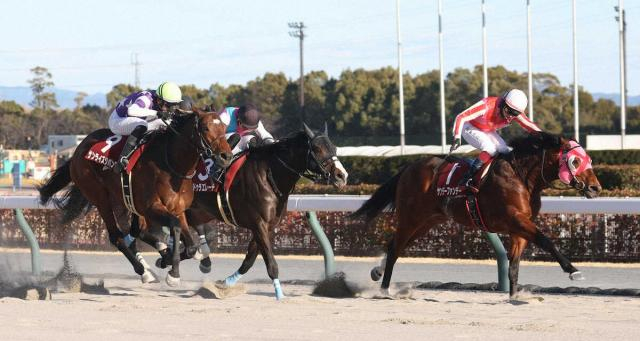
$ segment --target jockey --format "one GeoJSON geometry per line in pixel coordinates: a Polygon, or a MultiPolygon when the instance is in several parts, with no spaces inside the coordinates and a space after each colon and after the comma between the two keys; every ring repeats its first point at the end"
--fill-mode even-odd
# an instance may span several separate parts
{"type": "Polygon", "coordinates": [[[147,131],[155,130],[166,127],[164,120],[169,119],[169,113],[175,110],[182,100],[182,96],[181,91],[177,84],[170,82],[164,82],[155,90],[147,90],[134,93],[119,102],[109,118],[109,127],[113,133],[120,135],[129,135],[117,163],[114,168],[117,173],[121,173],[128,163],[128,159],[135,149],[139,140],[147,131]]]}
{"type": "Polygon", "coordinates": [[[512,89],[500,97],[486,97],[461,113],[456,117],[453,129],[454,141],[450,149],[451,153],[461,145],[461,136],[472,146],[481,151],[480,155],[473,163],[464,179],[468,186],[476,190],[471,183],[473,176],[481,167],[498,153],[509,153],[511,149],[496,131],[509,125],[515,120],[521,127],[530,133],[541,132],[540,128],[527,117],[524,113],[528,103],[527,97],[524,92],[518,89],[512,89]]]}
{"type": "Polygon", "coordinates": [[[255,105],[249,104],[238,107],[226,107],[219,112],[221,121],[227,124],[226,136],[229,140],[233,134],[239,134],[240,140],[232,152],[236,154],[252,146],[263,144],[270,144],[275,142],[274,138],[265,128],[260,119],[261,114],[255,105]]]}

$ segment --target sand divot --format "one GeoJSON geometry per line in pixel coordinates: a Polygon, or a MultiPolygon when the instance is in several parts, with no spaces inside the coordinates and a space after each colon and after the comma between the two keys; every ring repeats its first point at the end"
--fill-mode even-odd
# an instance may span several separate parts
{"type": "Polygon", "coordinates": [[[204,298],[211,299],[224,299],[240,295],[246,293],[246,287],[243,283],[239,283],[231,287],[226,287],[223,283],[219,281],[214,283],[207,281],[203,283],[202,287],[198,289],[194,296],[200,296],[204,298]]]}
{"type": "Polygon", "coordinates": [[[544,298],[540,296],[534,296],[529,292],[525,291],[521,291],[516,293],[516,294],[513,298],[509,298],[507,302],[513,305],[523,305],[532,303],[537,304],[538,304],[544,301],[544,298]]]}
{"type": "Polygon", "coordinates": [[[353,298],[357,296],[361,290],[346,281],[346,276],[344,272],[337,272],[331,276],[317,283],[312,293],[313,295],[326,297],[339,298],[353,298]]]}

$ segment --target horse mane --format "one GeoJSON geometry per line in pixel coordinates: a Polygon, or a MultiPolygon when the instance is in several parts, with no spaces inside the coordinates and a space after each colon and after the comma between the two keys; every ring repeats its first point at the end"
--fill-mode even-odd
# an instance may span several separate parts
{"type": "Polygon", "coordinates": [[[289,150],[292,144],[297,144],[302,141],[308,139],[304,131],[299,131],[291,134],[271,144],[264,145],[253,147],[249,149],[249,157],[262,158],[268,157],[273,155],[283,150],[289,150]]]}
{"type": "Polygon", "coordinates": [[[513,149],[514,156],[523,157],[537,155],[544,149],[559,149],[562,145],[562,136],[544,132],[538,132],[540,133],[526,135],[512,139],[509,144],[513,149]]]}

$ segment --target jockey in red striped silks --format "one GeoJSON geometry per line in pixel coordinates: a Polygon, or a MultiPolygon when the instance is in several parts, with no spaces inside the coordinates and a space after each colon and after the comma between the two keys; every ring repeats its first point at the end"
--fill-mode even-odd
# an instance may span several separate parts
{"type": "Polygon", "coordinates": [[[512,121],[516,122],[524,129],[530,133],[541,132],[540,128],[528,118],[524,113],[528,103],[527,97],[524,92],[518,89],[512,89],[500,97],[486,97],[461,113],[456,117],[453,129],[453,135],[454,141],[450,149],[451,153],[461,145],[461,138],[464,137],[465,141],[482,152],[473,164],[464,180],[469,185],[473,176],[485,163],[489,161],[498,153],[509,153],[511,149],[496,131],[510,125],[512,121]]]}

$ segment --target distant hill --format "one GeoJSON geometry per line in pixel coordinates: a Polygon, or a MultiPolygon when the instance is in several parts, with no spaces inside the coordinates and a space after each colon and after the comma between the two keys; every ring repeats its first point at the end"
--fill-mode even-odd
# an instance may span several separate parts
{"type": "MultiPolygon", "coordinates": [[[[595,100],[600,99],[608,99],[613,101],[616,105],[620,105],[620,97],[619,93],[591,93],[595,100]]],[[[628,96],[627,99],[627,105],[630,106],[635,106],[640,105],[640,95],[636,95],[638,96],[628,96]]]]}
{"type": "MultiPolygon", "coordinates": [[[[31,87],[18,87],[0,86],[0,100],[12,100],[24,106],[29,106],[29,103],[33,100],[31,87]]],[[[63,108],[73,109],[75,105],[74,99],[78,92],[76,91],[63,89],[53,88],[57,101],[60,107],[63,108]]],[[[95,94],[91,94],[84,99],[84,104],[91,104],[98,105],[102,107],[106,107],[106,95],[102,93],[97,93],[95,94]]]]}

